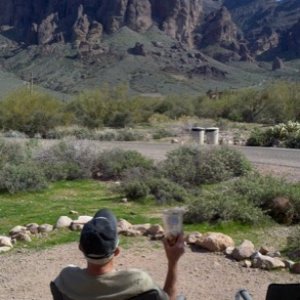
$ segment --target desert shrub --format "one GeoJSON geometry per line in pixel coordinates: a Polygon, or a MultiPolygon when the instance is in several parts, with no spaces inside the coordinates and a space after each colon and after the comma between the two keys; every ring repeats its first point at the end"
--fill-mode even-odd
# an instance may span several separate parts
{"type": "Polygon", "coordinates": [[[291,257],[291,258],[299,261],[300,259],[300,226],[295,226],[289,235],[287,239],[287,247],[286,251],[289,257],[291,257]]]}
{"type": "Polygon", "coordinates": [[[219,160],[223,161],[223,162],[226,167],[226,169],[230,170],[231,174],[233,174],[234,177],[239,176],[245,175],[251,171],[251,164],[242,153],[234,149],[233,149],[226,147],[221,147],[215,151],[215,154],[218,155],[219,160]]]}
{"type": "Polygon", "coordinates": [[[291,148],[300,149],[300,132],[298,133],[293,133],[288,136],[285,142],[286,143],[284,143],[287,148],[291,148]]]}
{"type": "Polygon", "coordinates": [[[154,108],[154,113],[157,114],[163,114],[165,115],[171,119],[177,119],[181,117],[182,116],[193,116],[194,114],[194,106],[193,102],[191,98],[185,97],[185,101],[182,101],[182,97],[174,96],[168,96],[159,102],[154,108]]]}
{"type": "Polygon", "coordinates": [[[163,204],[171,204],[175,202],[185,202],[188,198],[188,194],[186,190],[184,188],[177,184],[165,178],[150,177],[146,181],[146,183],[150,190],[150,193],[154,196],[158,203],[163,204]]]}
{"type": "Polygon", "coordinates": [[[37,163],[44,172],[47,178],[52,181],[67,179],[67,180],[71,180],[83,178],[87,178],[91,177],[92,173],[92,168],[94,165],[96,154],[88,145],[70,140],[64,140],[57,143],[47,149],[40,149],[34,158],[37,163]]]}
{"type": "Polygon", "coordinates": [[[172,137],[177,136],[172,132],[163,128],[160,129],[156,130],[152,135],[153,139],[160,139],[168,137],[172,137]]]}
{"type": "Polygon", "coordinates": [[[5,139],[0,139],[0,168],[6,164],[7,163],[11,163],[16,164],[20,163],[25,160],[25,156],[26,152],[24,151],[24,147],[19,143],[7,141],[3,140],[5,139]]]}
{"type": "Polygon", "coordinates": [[[253,174],[244,178],[242,178],[234,182],[231,191],[243,196],[247,201],[255,206],[260,208],[267,214],[271,216],[279,223],[287,223],[291,222],[296,223],[300,221],[300,187],[296,184],[288,183],[282,179],[278,179],[270,176],[261,176],[257,174],[253,174]],[[273,202],[275,198],[284,198],[288,199],[289,207],[281,211],[277,215],[273,202]]]}
{"type": "Polygon", "coordinates": [[[130,129],[122,129],[117,132],[116,139],[118,141],[139,141],[144,139],[144,136],[142,134],[137,131],[130,129]]]}
{"type": "Polygon", "coordinates": [[[60,101],[55,99],[48,95],[33,91],[31,94],[28,90],[21,89],[8,95],[0,104],[0,127],[5,130],[14,130],[22,132],[31,137],[38,133],[45,137],[47,131],[55,127],[55,126],[63,124],[69,120],[70,115],[63,112],[64,104],[60,101]]]}
{"type": "Polygon", "coordinates": [[[146,196],[151,195],[156,199],[157,203],[162,204],[170,204],[176,202],[182,202],[186,201],[188,197],[188,193],[184,188],[177,184],[167,179],[162,177],[153,169],[147,169],[139,167],[126,170],[122,175],[121,192],[125,193],[128,198],[133,199],[141,198],[146,196]],[[136,197],[137,194],[140,197],[136,197]]]}
{"type": "Polygon", "coordinates": [[[142,180],[138,179],[133,179],[135,180],[126,180],[123,182],[121,187],[122,191],[125,195],[127,197],[132,200],[136,200],[139,199],[144,198],[149,195],[149,188],[146,183],[142,180]]]}
{"type": "Polygon", "coordinates": [[[10,138],[19,138],[23,139],[28,138],[28,136],[22,132],[14,130],[7,130],[9,131],[5,131],[3,134],[3,137],[10,138]]]}
{"type": "Polygon", "coordinates": [[[106,150],[101,153],[98,157],[95,165],[93,171],[94,177],[100,178],[105,180],[114,179],[119,179],[124,172],[129,169],[139,167],[145,169],[151,169],[153,166],[153,161],[142,156],[139,152],[132,150],[113,149],[111,150],[106,150]]]}
{"type": "Polygon", "coordinates": [[[164,176],[175,182],[184,186],[193,186],[205,183],[214,183],[226,180],[232,177],[244,175],[251,169],[250,164],[242,154],[232,149],[224,147],[209,149],[201,149],[185,147],[182,147],[169,153],[166,159],[161,166],[161,171],[164,176]]]}
{"type": "Polygon", "coordinates": [[[256,128],[251,133],[246,143],[247,146],[262,146],[266,145],[266,136],[265,132],[260,129],[256,128]]]}
{"type": "Polygon", "coordinates": [[[208,222],[212,223],[226,221],[234,221],[246,224],[258,224],[263,221],[265,217],[261,209],[256,207],[250,203],[240,195],[232,193],[218,191],[216,192],[206,192],[200,195],[193,201],[188,205],[187,210],[184,216],[184,223],[195,223],[208,222]]]}
{"type": "Polygon", "coordinates": [[[80,93],[77,98],[70,102],[67,107],[67,111],[73,113],[75,117],[75,121],[78,125],[90,128],[95,128],[103,126],[106,115],[108,111],[107,103],[108,103],[110,99],[109,90],[104,88],[100,90],[87,91],[80,93]]]}
{"type": "Polygon", "coordinates": [[[269,176],[260,176],[259,174],[255,173],[240,179],[234,182],[233,187],[233,191],[241,195],[242,195],[257,207],[267,207],[268,203],[278,196],[285,196],[290,193],[288,192],[289,186],[284,180],[279,179],[269,176]]]}
{"type": "Polygon", "coordinates": [[[23,162],[17,165],[11,164],[6,164],[0,171],[0,190],[5,192],[14,193],[22,191],[35,191],[40,190],[47,187],[47,182],[43,172],[37,165],[30,161],[28,162],[23,162]]]}
{"type": "Polygon", "coordinates": [[[196,185],[200,183],[197,179],[196,174],[197,176],[197,169],[195,163],[199,155],[199,151],[195,148],[189,147],[181,147],[177,149],[168,153],[167,152],[167,157],[165,161],[161,165],[161,173],[168,178],[173,181],[183,186],[196,185]]]}
{"type": "Polygon", "coordinates": [[[115,112],[109,116],[108,120],[106,123],[109,127],[116,128],[123,128],[134,125],[133,124],[132,116],[131,112],[127,111],[117,111],[115,112]]]}
{"type": "Polygon", "coordinates": [[[117,138],[117,132],[114,130],[106,130],[102,131],[96,132],[95,138],[96,140],[105,141],[115,141],[117,138]]]}
{"type": "Polygon", "coordinates": [[[291,148],[300,148],[300,123],[296,122],[289,121],[286,123],[281,123],[270,128],[264,131],[256,129],[251,134],[247,142],[247,145],[252,146],[270,146],[279,145],[291,148]]]}

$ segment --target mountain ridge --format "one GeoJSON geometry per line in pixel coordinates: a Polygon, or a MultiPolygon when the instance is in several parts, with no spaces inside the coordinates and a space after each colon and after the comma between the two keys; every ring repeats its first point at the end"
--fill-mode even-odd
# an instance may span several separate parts
{"type": "MultiPolygon", "coordinates": [[[[196,92],[204,89],[209,80],[208,85],[230,87],[239,77],[241,81],[238,85],[257,84],[262,80],[261,74],[266,74],[272,67],[261,62],[272,62],[279,58],[287,60],[300,58],[300,3],[296,0],[243,0],[238,2],[230,0],[136,0],[15,0],[8,1],[0,0],[0,67],[6,71],[13,73],[26,82],[32,75],[37,84],[62,92],[71,93],[96,86],[97,81],[113,84],[125,82],[135,91],[142,92],[145,84],[145,92],[165,92],[162,83],[187,91],[189,87],[196,92]],[[251,75],[244,74],[243,63],[241,69],[235,65],[233,70],[229,65],[233,62],[249,63],[258,66],[254,68],[259,73],[255,80],[243,80],[251,75]],[[276,16],[281,20],[286,17],[285,23],[276,22],[276,16]]],[[[277,76],[280,72],[268,74],[277,76]]],[[[285,64],[278,64],[282,69],[285,64]]]]}

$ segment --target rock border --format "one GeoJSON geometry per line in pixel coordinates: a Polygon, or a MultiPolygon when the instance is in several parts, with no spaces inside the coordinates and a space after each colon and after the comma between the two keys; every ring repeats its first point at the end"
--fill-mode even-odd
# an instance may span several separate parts
{"type": "MultiPolygon", "coordinates": [[[[203,234],[199,232],[193,232],[185,236],[185,242],[195,250],[205,250],[211,252],[216,252],[223,253],[225,257],[237,261],[241,267],[250,268],[258,268],[266,270],[283,269],[287,269],[293,273],[300,274],[300,262],[296,262],[283,258],[280,252],[271,247],[261,246],[258,250],[250,240],[244,240],[240,245],[236,246],[233,240],[230,236],[217,232],[209,232],[203,234]]],[[[85,223],[91,220],[92,216],[79,216],[75,221],[67,216],[60,216],[54,226],[50,224],[44,224],[30,223],[24,226],[17,225],[10,230],[8,236],[0,235],[0,253],[9,252],[18,241],[31,243],[31,236],[42,237],[55,230],[59,230],[65,228],[75,231],[81,231],[85,223]]],[[[118,234],[130,237],[146,236],[152,240],[160,240],[164,238],[164,228],[159,224],[132,224],[124,219],[119,219],[117,226],[118,234]]],[[[72,215],[78,212],[71,211],[72,215]]]]}

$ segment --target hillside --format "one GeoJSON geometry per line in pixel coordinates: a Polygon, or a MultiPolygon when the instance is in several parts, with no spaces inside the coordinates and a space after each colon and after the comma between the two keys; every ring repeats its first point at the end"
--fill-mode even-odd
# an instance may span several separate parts
{"type": "Polygon", "coordinates": [[[33,80],[34,84],[62,93],[70,94],[100,86],[106,83],[113,85],[127,83],[133,93],[171,94],[169,93],[194,94],[204,93],[209,89],[236,88],[261,84],[277,78],[299,80],[296,64],[292,69],[289,61],[300,58],[300,21],[300,3],[296,0],[283,0],[279,2],[274,0],[245,0],[241,1],[225,0],[191,0],[187,1],[169,0],[162,2],[158,0],[76,0],[46,1],[22,0],[0,1],[0,68],[9,79],[9,85],[0,76],[0,84],[6,87],[0,92],[18,87],[18,80],[27,82],[33,80]],[[278,64],[280,70],[272,71],[272,63],[278,56],[282,60],[278,64]]]}

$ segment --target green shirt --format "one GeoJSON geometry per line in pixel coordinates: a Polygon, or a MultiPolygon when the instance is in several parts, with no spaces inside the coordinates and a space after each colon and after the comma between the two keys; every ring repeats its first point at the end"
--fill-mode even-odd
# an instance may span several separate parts
{"type": "Polygon", "coordinates": [[[62,270],[58,277],[54,281],[58,289],[64,294],[73,300],[125,300],[151,289],[155,289],[159,292],[161,300],[168,300],[169,298],[167,294],[155,284],[150,276],[141,270],[133,269],[109,272],[98,276],[92,276],[88,274],[86,270],[75,266],[68,266],[62,270]]]}

